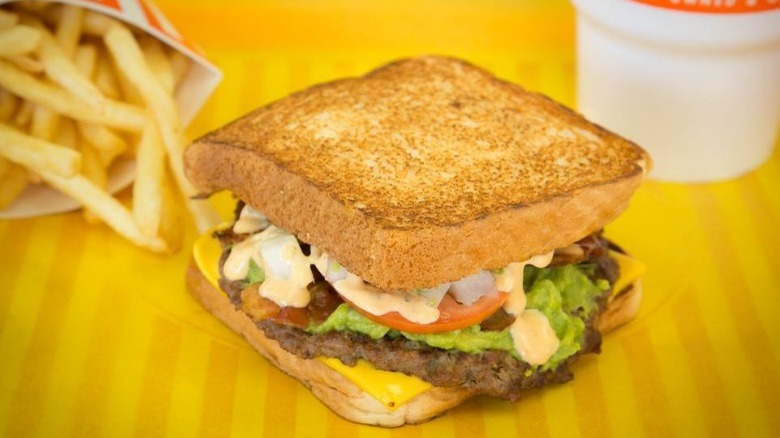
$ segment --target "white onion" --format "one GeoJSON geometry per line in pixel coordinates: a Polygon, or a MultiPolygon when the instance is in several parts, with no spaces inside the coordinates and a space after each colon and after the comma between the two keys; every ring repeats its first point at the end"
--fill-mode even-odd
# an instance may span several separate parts
{"type": "Polygon", "coordinates": [[[497,292],[496,282],[492,274],[487,271],[482,271],[478,273],[464,278],[452,284],[448,292],[460,303],[466,305],[470,305],[477,301],[482,296],[497,292]]]}
{"type": "Polygon", "coordinates": [[[445,294],[446,294],[451,284],[449,283],[445,283],[432,288],[421,289],[417,291],[420,296],[424,297],[427,305],[433,307],[438,307],[445,294]]]}
{"type": "Polygon", "coordinates": [[[329,259],[328,267],[326,272],[323,275],[328,282],[332,283],[336,281],[342,280],[346,278],[349,272],[342,266],[333,260],[329,259]]]}
{"type": "Polygon", "coordinates": [[[289,278],[291,269],[290,264],[283,253],[284,249],[290,245],[298,246],[297,240],[291,235],[278,235],[262,241],[259,249],[263,260],[267,278],[269,277],[285,279],[289,278]]]}
{"type": "Polygon", "coordinates": [[[333,283],[337,281],[345,279],[348,275],[348,271],[327,254],[321,253],[315,260],[314,264],[317,269],[329,283],[333,283]]]}

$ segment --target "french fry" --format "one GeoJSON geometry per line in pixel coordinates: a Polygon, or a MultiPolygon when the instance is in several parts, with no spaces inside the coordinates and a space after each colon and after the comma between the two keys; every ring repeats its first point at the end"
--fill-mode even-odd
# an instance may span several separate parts
{"type": "Polygon", "coordinates": [[[73,59],[76,67],[81,74],[88,78],[93,78],[97,62],[97,48],[91,44],[84,44],[77,47],[74,51],[73,59]]]}
{"type": "Polygon", "coordinates": [[[156,236],[147,236],[142,233],[134,221],[131,213],[121,203],[106,192],[95,185],[82,175],[77,175],[71,178],[65,178],[47,171],[41,173],[41,177],[51,186],[73,198],[92,211],[98,217],[121,235],[135,244],[159,252],[164,252],[168,250],[164,241],[156,236]]]}
{"type": "Polygon", "coordinates": [[[119,24],[117,20],[93,11],[86,11],[83,18],[83,23],[82,23],[84,32],[96,36],[102,36],[113,26],[119,24]]]}
{"type": "Polygon", "coordinates": [[[82,143],[81,148],[82,160],[81,173],[94,184],[99,187],[105,189],[107,182],[107,177],[106,168],[101,161],[98,152],[89,143],[82,143]]]}
{"type": "Polygon", "coordinates": [[[37,13],[43,11],[52,7],[52,4],[38,1],[24,0],[26,1],[18,1],[13,5],[22,9],[35,12],[37,13]]]}
{"type": "Polygon", "coordinates": [[[133,216],[142,233],[148,236],[158,235],[161,219],[163,199],[162,191],[165,173],[165,151],[161,143],[157,127],[154,123],[149,123],[142,133],[136,155],[136,167],[135,180],[133,188],[133,216]]]}
{"type": "Polygon", "coordinates": [[[35,106],[35,104],[29,101],[24,101],[19,107],[17,111],[13,120],[14,124],[21,128],[26,128],[30,123],[35,106]]]}
{"type": "Polygon", "coordinates": [[[60,19],[57,24],[55,36],[57,41],[65,54],[70,57],[74,56],[81,35],[82,21],[84,13],[82,8],[71,5],[62,5],[60,19]]]}
{"type": "Polygon", "coordinates": [[[0,157],[0,181],[3,181],[2,180],[6,174],[15,164],[14,164],[10,161],[2,157],[0,157]]]}
{"type": "Polygon", "coordinates": [[[175,86],[175,80],[169,59],[166,55],[161,43],[155,39],[150,37],[146,37],[140,40],[140,45],[150,69],[167,93],[173,94],[175,86]]]}
{"type": "Polygon", "coordinates": [[[106,99],[105,105],[102,111],[97,111],[84,104],[65,91],[40,80],[7,62],[0,60],[0,86],[4,87],[12,93],[34,103],[48,107],[54,111],[75,119],[101,124],[127,131],[141,131],[146,119],[144,111],[135,106],[114,100],[106,99]]]}
{"type": "MultiPolygon", "coordinates": [[[[97,187],[106,191],[107,181],[107,171],[100,159],[98,152],[87,143],[81,143],[82,162],[81,171],[84,176],[97,187]]],[[[85,207],[83,211],[85,220],[90,224],[94,224],[100,221],[99,217],[89,208],[85,207]]]]}
{"type": "Polygon", "coordinates": [[[139,46],[133,35],[125,26],[113,26],[105,34],[104,41],[115,62],[127,77],[138,90],[152,114],[159,128],[163,144],[170,158],[168,161],[178,186],[187,200],[188,207],[199,230],[203,232],[218,222],[218,218],[216,214],[207,203],[193,200],[190,197],[198,193],[186,177],[184,173],[182,161],[177,158],[183,153],[184,141],[183,132],[176,108],[172,97],[155,78],[147,64],[139,46]]]}
{"type": "Polygon", "coordinates": [[[16,55],[7,57],[6,59],[18,67],[27,72],[35,74],[42,73],[43,71],[43,63],[27,55],[16,55]]]}
{"type": "Polygon", "coordinates": [[[57,4],[38,11],[27,11],[24,13],[31,14],[36,18],[44,22],[49,28],[56,29],[57,26],[62,17],[63,5],[57,4]]]}
{"type": "Polygon", "coordinates": [[[19,100],[12,94],[7,90],[3,88],[0,88],[0,122],[7,121],[11,120],[12,116],[16,113],[17,108],[19,105],[19,100]]]}
{"type": "MultiPolygon", "coordinates": [[[[76,141],[72,124],[67,124],[68,120],[64,120],[61,127],[59,115],[45,107],[33,104],[28,101],[24,101],[23,108],[18,115],[17,125],[22,128],[28,131],[33,137],[48,141],[54,140],[55,144],[66,147],[70,149],[75,149],[76,141]],[[53,139],[54,135],[57,139],[53,139]]],[[[42,182],[37,172],[33,169],[28,169],[28,174],[27,179],[29,183],[38,184],[42,182]]]]}
{"type": "Polygon", "coordinates": [[[159,234],[165,242],[170,252],[178,251],[182,245],[185,228],[182,223],[182,215],[180,211],[179,205],[176,201],[176,195],[174,185],[168,171],[165,170],[162,189],[163,200],[159,230],[159,234]]]}
{"type": "Polygon", "coordinates": [[[51,80],[70,92],[80,100],[96,111],[101,112],[106,102],[106,98],[102,95],[97,87],[86,77],[80,73],[65,51],[59,46],[54,38],[46,32],[44,32],[37,50],[38,55],[43,65],[44,71],[51,80]]]}
{"type": "Polygon", "coordinates": [[[0,56],[6,57],[24,55],[34,51],[39,45],[41,38],[41,33],[39,30],[27,25],[17,25],[4,29],[0,29],[0,56]]]}
{"type": "Polygon", "coordinates": [[[4,209],[17,198],[28,184],[27,170],[24,167],[13,164],[5,171],[0,179],[0,209],[4,209]]]}
{"type": "Polygon", "coordinates": [[[6,29],[16,25],[19,20],[17,15],[11,12],[6,10],[0,9],[0,29],[6,29]]]}
{"type": "Polygon", "coordinates": [[[70,149],[77,149],[77,141],[76,122],[67,118],[60,118],[58,129],[55,136],[54,142],[70,149]]]}
{"type": "Polygon", "coordinates": [[[145,106],[144,101],[138,90],[128,78],[123,70],[115,65],[115,75],[119,87],[122,100],[137,106],[141,107],[145,106]]]}
{"type": "Polygon", "coordinates": [[[119,136],[104,126],[92,123],[82,122],[78,122],[77,127],[80,134],[98,153],[101,162],[106,167],[112,163],[115,158],[127,150],[127,143],[119,136]]]}
{"type": "Polygon", "coordinates": [[[54,175],[65,177],[73,177],[79,170],[81,157],[79,153],[71,149],[36,138],[6,126],[0,124],[0,154],[11,161],[29,168],[38,173],[45,171],[54,175]]]}
{"type": "Polygon", "coordinates": [[[120,99],[120,92],[119,85],[110,60],[107,56],[101,56],[105,54],[101,49],[97,58],[94,74],[94,80],[96,85],[105,96],[112,99],[120,99]]]}
{"type": "Polygon", "coordinates": [[[30,134],[38,138],[50,141],[54,138],[59,122],[59,115],[48,108],[37,104],[33,110],[30,128],[30,134]]]}

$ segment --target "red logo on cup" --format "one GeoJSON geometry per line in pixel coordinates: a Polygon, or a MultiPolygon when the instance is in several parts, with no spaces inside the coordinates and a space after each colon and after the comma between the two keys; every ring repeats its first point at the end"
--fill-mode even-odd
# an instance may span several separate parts
{"type": "Polygon", "coordinates": [[[776,9],[780,9],[780,0],[631,0],[635,2],[658,7],[690,12],[711,13],[744,13],[766,11],[776,9]]]}

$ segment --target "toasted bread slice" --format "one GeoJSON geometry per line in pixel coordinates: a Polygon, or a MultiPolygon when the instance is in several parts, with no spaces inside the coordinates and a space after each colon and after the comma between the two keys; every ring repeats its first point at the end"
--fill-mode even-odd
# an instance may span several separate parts
{"type": "Polygon", "coordinates": [[[482,269],[498,268],[564,246],[603,227],[625,209],[651,161],[641,148],[591,123],[569,109],[545,97],[499,79],[467,62],[443,57],[421,57],[394,62],[359,78],[341,80],[316,86],[259,109],[193,143],[185,152],[186,175],[205,193],[228,189],[269,217],[270,221],[330,254],[354,274],[379,287],[390,290],[428,287],[464,277],[482,269]]]}

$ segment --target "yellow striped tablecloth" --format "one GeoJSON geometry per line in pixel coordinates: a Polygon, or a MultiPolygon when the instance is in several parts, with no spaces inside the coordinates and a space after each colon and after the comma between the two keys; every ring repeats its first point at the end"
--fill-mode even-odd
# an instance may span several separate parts
{"type": "MultiPolygon", "coordinates": [[[[780,436],[780,157],[776,154],[768,164],[741,179],[719,184],[682,185],[648,182],[637,194],[629,210],[606,232],[649,265],[641,314],[632,324],[606,336],[601,356],[585,358],[574,366],[575,381],[531,394],[516,404],[476,397],[445,416],[423,425],[387,430],[355,425],[332,414],[299,384],[274,368],[192,301],[184,288],[183,273],[191,254],[185,249],[171,257],[159,256],[134,247],[102,226],[88,226],[79,213],[0,222],[0,434],[7,436],[360,436],[475,437],[535,436],[780,436]]],[[[423,53],[442,53],[462,56],[530,89],[541,91],[572,106],[574,102],[574,15],[565,1],[333,1],[167,1],[156,2],[183,34],[198,42],[225,74],[224,82],[190,128],[191,139],[251,109],[312,83],[366,71],[393,58],[423,53]]],[[[196,236],[188,224],[185,244],[190,245],[196,236]]]]}

